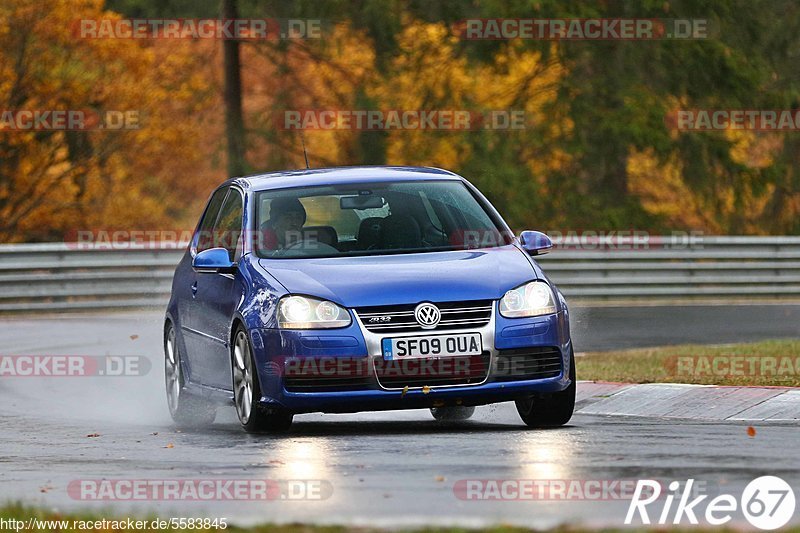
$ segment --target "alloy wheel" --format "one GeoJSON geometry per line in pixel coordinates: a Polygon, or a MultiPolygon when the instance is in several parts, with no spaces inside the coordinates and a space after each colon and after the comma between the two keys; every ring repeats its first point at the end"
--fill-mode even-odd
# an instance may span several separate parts
{"type": "Polygon", "coordinates": [[[242,424],[247,424],[251,415],[253,399],[253,372],[248,340],[246,335],[243,331],[239,331],[236,337],[234,345],[234,362],[233,367],[234,389],[234,399],[237,413],[242,424]]]}

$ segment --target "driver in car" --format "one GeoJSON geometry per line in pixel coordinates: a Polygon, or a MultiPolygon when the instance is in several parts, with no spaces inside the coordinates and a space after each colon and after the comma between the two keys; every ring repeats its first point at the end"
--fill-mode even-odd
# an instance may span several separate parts
{"type": "Polygon", "coordinates": [[[270,219],[261,225],[262,241],[262,248],[268,250],[284,249],[294,243],[302,240],[302,229],[307,217],[305,209],[300,201],[296,198],[287,197],[273,199],[270,206],[270,219]]]}

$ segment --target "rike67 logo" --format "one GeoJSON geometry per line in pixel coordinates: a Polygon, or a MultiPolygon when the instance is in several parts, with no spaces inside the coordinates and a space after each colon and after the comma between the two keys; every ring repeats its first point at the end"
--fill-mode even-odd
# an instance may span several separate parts
{"type": "Polygon", "coordinates": [[[689,500],[693,495],[694,479],[687,479],[681,491],[681,483],[677,481],[670,482],[659,513],[658,505],[653,504],[662,497],[662,485],[654,480],[638,480],[625,520],[626,525],[632,524],[636,515],[642,524],[651,524],[651,517],[648,511],[658,513],[653,515],[653,520],[660,525],[671,523],[675,525],[682,524],[684,519],[693,525],[699,525],[698,516],[704,518],[706,523],[712,525],[722,525],[731,521],[738,509],[751,525],[761,530],[772,530],[780,528],[789,522],[794,514],[796,502],[792,487],[784,480],[775,476],[762,476],[750,482],[745,488],[739,500],[729,494],[721,494],[707,501],[708,495],[701,495],[689,500]]]}

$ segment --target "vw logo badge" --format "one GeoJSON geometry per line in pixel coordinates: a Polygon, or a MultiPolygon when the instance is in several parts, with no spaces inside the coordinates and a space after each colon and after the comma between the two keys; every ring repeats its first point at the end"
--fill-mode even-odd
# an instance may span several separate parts
{"type": "Polygon", "coordinates": [[[419,325],[424,329],[433,329],[440,323],[441,315],[439,308],[433,304],[429,303],[422,303],[415,308],[414,315],[419,325]]]}

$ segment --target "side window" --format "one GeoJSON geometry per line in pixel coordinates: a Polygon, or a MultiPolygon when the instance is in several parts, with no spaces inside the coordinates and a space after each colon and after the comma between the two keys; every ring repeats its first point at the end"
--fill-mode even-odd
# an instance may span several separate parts
{"type": "Polygon", "coordinates": [[[242,229],[243,203],[242,197],[238,190],[231,188],[223,204],[213,231],[216,247],[221,247],[227,249],[232,262],[237,260],[238,246],[242,229]]]}
{"type": "Polygon", "coordinates": [[[214,225],[219,215],[220,209],[228,191],[228,187],[224,187],[214,192],[208,204],[198,227],[198,232],[195,239],[196,250],[198,253],[214,247],[213,231],[214,225]]]}

